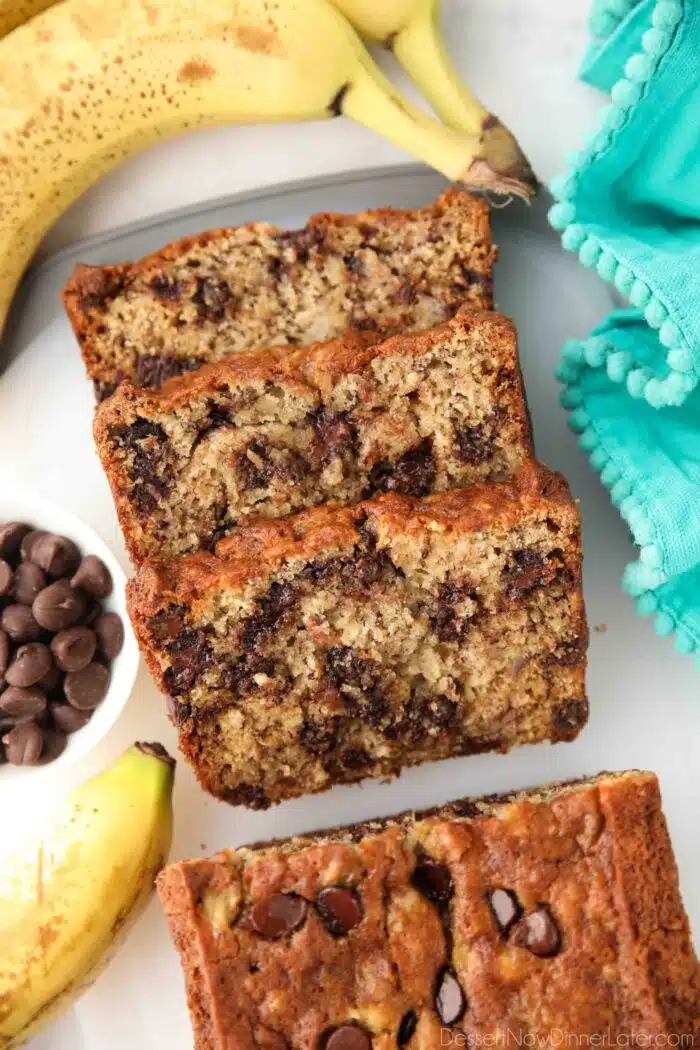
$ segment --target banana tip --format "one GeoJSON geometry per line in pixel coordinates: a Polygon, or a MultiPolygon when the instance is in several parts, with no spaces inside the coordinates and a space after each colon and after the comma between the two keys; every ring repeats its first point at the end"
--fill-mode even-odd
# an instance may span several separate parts
{"type": "Polygon", "coordinates": [[[135,747],[145,755],[161,761],[174,768],[176,764],[175,760],[169,754],[163,745],[157,742],[136,742],[135,747]]]}
{"type": "Polygon", "coordinates": [[[481,139],[482,148],[479,156],[472,163],[463,176],[464,183],[471,188],[489,191],[506,196],[517,196],[529,203],[540,188],[540,184],[527,158],[512,133],[494,115],[489,115],[483,123],[481,139]]]}

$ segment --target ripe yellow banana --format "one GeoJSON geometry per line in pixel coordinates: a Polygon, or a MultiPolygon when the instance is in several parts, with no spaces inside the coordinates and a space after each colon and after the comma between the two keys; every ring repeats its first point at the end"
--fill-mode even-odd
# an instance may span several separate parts
{"type": "Polygon", "coordinates": [[[19,1047],[95,979],[118,940],[149,899],[156,875],[167,858],[172,834],[172,791],[174,763],[160,746],[136,744],[104,772],[81,785],[66,801],[65,807],[45,837],[2,864],[0,871],[0,1049],[19,1047]]]}
{"type": "Polygon", "coordinates": [[[0,38],[19,26],[54,4],[57,0],[0,0],[0,38]]]}
{"type": "Polygon", "coordinates": [[[476,162],[470,174],[473,180],[483,177],[483,188],[495,188],[497,192],[514,194],[529,199],[537,189],[537,180],[523,152],[511,132],[476,99],[456,70],[444,45],[439,27],[440,0],[330,0],[355,27],[362,36],[379,43],[391,50],[446,124],[470,136],[476,136],[482,143],[482,157],[476,162]]]}
{"type": "Polygon", "coordinates": [[[0,330],[17,281],[43,235],[69,203],[121,159],[176,132],[213,124],[305,120],[345,113],[427,162],[451,179],[473,187],[500,189],[499,177],[486,162],[483,136],[458,132],[425,115],[400,95],[375,65],[353,28],[328,0],[112,0],[63,0],[0,41],[0,330]]]}

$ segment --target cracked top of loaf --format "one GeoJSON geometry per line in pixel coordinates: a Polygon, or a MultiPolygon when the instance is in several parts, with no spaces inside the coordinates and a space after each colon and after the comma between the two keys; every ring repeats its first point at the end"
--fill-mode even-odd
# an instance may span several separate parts
{"type": "Polygon", "coordinates": [[[603,1039],[628,1037],[622,1045],[697,1045],[700,1038],[700,977],[654,774],[628,772],[486,799],[468,799],[421,814],[414,813],[170,865],[159,877],[158,888],[184,972],[197,1050],[435,1050],[442,1046],[508,1046],[536,1045],[601,1045],[603,1039]],[[656,1038],[673,1036],[677,1042],[652,1042],[656,1038]]]}
{"type": "Polygon", "coordinates": [[[139,386],[158,386],[167,378],[238,351],[280,344],[305,344],[339,337],[348,326],[383,334],[429,328],[451,317],[463,303],[489,309],[492,305],[492,268],[494,257],[487,202],[451,188],[427,206],[408,210],[381,209],[352,215],[324,214],[313,216],[302,230],[284,231],[265,222],[214,230],[176,242],[140,261],[107,267],[79,266],[63,292],[64,304],[80,345],[86,368],[100,399],[110,394],[127,377],[139,386]]]}

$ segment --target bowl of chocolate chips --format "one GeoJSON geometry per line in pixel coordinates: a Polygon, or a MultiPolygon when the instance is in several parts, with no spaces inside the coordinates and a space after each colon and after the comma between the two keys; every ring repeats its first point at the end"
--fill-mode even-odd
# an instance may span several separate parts
{"type": "Polygon", "coordinates": [[[1,490],[0,495],[0,784],[12,778],[25,778],[42,770],[59,768],[86,755],[105,736],[120,715],[132,690],[138,667],[138,650],[125,613],[125,575],[109,549],[94,531],[70,513],[39,498],[1,490]]]}

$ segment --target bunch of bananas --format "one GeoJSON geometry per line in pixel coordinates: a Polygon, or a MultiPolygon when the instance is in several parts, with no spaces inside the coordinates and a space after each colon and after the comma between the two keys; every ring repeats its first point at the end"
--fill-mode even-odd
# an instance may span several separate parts
{"type": "Polygon", "coordinates": [[[439,0],[139,0],[18,0],[0,0],[0,32],[11,30],[0,43],[0,333],[18,280],[47,229],[76,197],[122,159],[176,132],[216,124],[306,120],[345,114],[376,131],[450,178],[469,187],[529,198],[537,185],[532,172],[513,135],[472,97],[453,68],[438,33],[439,0]],[[389,47],[423,91],[444,123],[429,117],[398,93],[372,60],[359,35],[389,47]]]}
{"type": "Polygon", "coordinates": [[[136,744],[102,774],[90,780],[74,791],[46,833],[14,856],[4,860],[0,869],[0,1050],[20,1047],[96,978],[124,934],[151,897],[155,878],[169,852],[172,829],[172,792],[174,763],[160,746],[136,744]]]}

